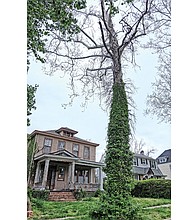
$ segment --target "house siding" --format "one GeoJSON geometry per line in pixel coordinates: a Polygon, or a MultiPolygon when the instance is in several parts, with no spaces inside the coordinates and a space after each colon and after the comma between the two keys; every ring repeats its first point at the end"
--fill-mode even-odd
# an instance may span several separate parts
{"type": "Polygon", "coordinates": [[[171,179],[171,163],[165,163],[161,164],[158,164],[158,166],[164,175],[166,175],[165,179],[171,179]]]}

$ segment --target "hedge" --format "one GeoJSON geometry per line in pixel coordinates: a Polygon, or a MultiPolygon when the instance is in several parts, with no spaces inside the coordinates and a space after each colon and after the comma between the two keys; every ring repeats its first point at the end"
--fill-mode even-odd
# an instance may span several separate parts
{"type": "Polygon", "coordinates": [[[160,198],[171,199],[171,180],[159,179],[147,179],[149,180],[136,181],[134,189],[132,191],[132,195],[136,197],[153,198],[160,198]]]}
{"type": "Polygon", "coordinates": [[[44,200],[48,200],[49,194],[50,191],[48,190],[38,190],[34,189],[36,190],[32,189],[29,189],[28,194],[29,192],[30,197],[31,197],[44,200]]]}

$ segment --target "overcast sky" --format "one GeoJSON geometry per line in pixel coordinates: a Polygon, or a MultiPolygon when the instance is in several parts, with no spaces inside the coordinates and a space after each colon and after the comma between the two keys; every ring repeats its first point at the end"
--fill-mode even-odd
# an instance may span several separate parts
{"type": "MultiPolygon", "coordinates": [[[[66,78],[62,78],[56,73],[52,76],[45,75],[40,64],[33,61],[28,74],[27,80],[29,84],[39,84],[36,95],[36,106],[37,108],[30,117],[31,121],[31,126],[28,127],[28,133],[30,133],[34,130],[42,130],[57,129],[61,127],[68,127],[79,132],[77,136],[84,139],[90,140],[101,145],[97,149],[97,162],[100,158],[105,149],[109,112],[105,112],[100,108],[98,99],[89,102],[87,108],[85,109],[81,107],[82,97],[75,99],[72,105],[67,107],[65,110],[61,105],[69,102],[69,94],[71,93],[68,87],[66,78]]],[[[128,76],[132,79],[134,84],[137,88],[137,91],[133,97],[137,107],[136,116],[137,120],[136,125],[136,137],[139,142],[142,139],[146,144],[144,151],[151,148],[157,149],[155,153],[151,155],[154,158],[160,155],[164,150],[171,148],[170,141],[170,124],[161,123],[160,125],[155,117],[153,119],[148,116],[144,116],[144,111],[146,107],[146,95],[152,91],[151,83],[155,80],[156,74],[157,56],[151,54],[149,50],[141,51],[136,60],[141,69],[137,68],[135,72],[133,68],[128,70],[128,76]]]]}

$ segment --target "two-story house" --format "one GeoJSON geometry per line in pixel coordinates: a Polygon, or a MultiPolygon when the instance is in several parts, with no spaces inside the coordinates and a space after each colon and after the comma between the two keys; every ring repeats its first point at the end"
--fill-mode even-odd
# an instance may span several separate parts
{"type": "Polygon", "coordinates": [[[165,150],[158,158],[157,156],[157,161],[159,169],[161,170],[164,175],[166,175],[166,179],[171,179],[171,149],[167,149],[169,150],[165,150]]]}
{"type": "MultiPolygon", "coordinates": [[[[141,151],[140,154],[134,153],[133,164],[132,171],[135,179],[138,180],[143,180],[151,178],[164,178],[164,176],[160,169],[159,168],[156,159],[154,159],[151,157],[144,155],[144,151],[141,151]]],[[[105,154],[103,154],[100,160],[101,163],[104,163],[105,154]]],[[[105,173],[101,174],[102,178],[106,177],[105,173]]],[[[98,176],[99,175],[99,171],[97,171],[98,176]]]]}
{"type": "Polygon", "coordinates": [[[75,136],[78,132],[66,127],[62,127],[56,130],[41,131],[37,130],[33,131],[30,135],[30,138],[34,138],[36,145],[36,150],[34,158],[35,166],[33,188],[44,189],[48,189],[56,191],[67,190],[72,190],[81,188],[87,191],[96,191],[99,187],[102,188],[102,182],[95,183],[95,169],[99,168],[100,176],[103,164],[99,162],[96,162],[96,148],[100,144],[95,143],[79,138],[75,136]]]}
{"type": "Polygon", "coordinates": [[[142,180],[152,178],[163,178],[164,176],[160,169],[159,168],[156,159],[154,159],[151,157],[144,155],[144,151],[141,151],[140,154],[135,153],[134,155],[133,164],[133,173],[136,180],[142,180]]]}

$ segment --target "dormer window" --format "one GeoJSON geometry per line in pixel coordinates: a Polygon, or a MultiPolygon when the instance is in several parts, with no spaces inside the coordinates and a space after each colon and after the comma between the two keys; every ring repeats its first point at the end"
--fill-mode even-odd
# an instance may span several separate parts
{"type": "Polygon", "coordinates": [[[147,164],[147,163],[146,159],[142,158],[141,159],[141,164],[145,164],[143,165],[147,164]]]}
{"type": "Polygon", "coordinates": [[[138,161],[137,160],[139,159],[135,158],[133,160],[133,164],[134,166],[138,166],[138,161]]]}
{"type": "Polygon", "coordinates": [[[152,168],[156,168],[156,164],[155,161],[150,161],[150,167],[152,168]]]}
{"type": "Polygon", "coordinates": [[[167,158],[166,157],[162,157],[160,158],[159,159],[159,163],[162,163],[167,162],[167,158]]]}

